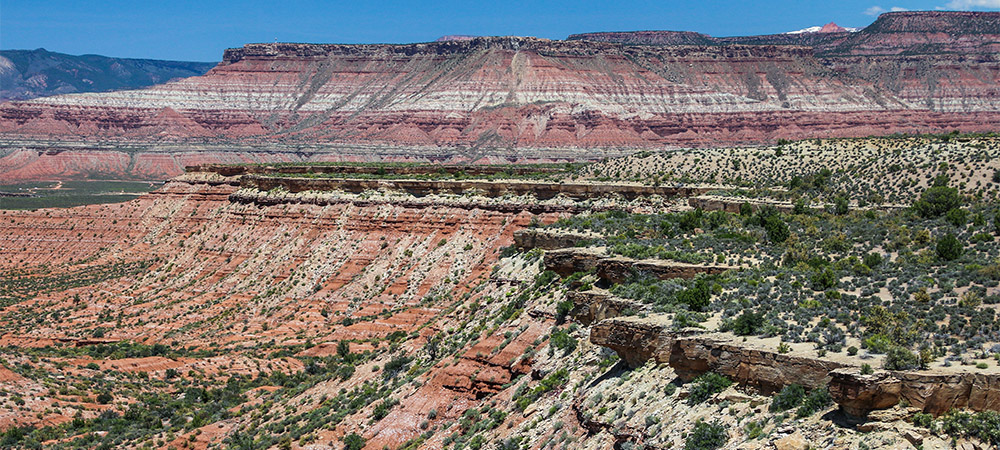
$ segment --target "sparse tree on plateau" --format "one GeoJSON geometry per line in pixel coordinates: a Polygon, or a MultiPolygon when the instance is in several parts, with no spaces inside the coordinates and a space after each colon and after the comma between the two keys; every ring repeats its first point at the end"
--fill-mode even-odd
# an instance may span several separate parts
{"type": "Polygon", "coordinates": [[[951,210],[959,207],[962,203],[962,199],[957,189],[944,186],[936,186],[928,189],[923,193],[920,200],[913,204],[914,210],[920,215],[925,218],[934,218],[939,217],[951,210]]]}
{"type": "Polygon", "coordinates": [[[954,260],[961,256],[963,249],[963,245],[954,235],[949,233],[941,238],[937,241],[936,250],[938,257],[945,261],[949,261],[954,260]]]}

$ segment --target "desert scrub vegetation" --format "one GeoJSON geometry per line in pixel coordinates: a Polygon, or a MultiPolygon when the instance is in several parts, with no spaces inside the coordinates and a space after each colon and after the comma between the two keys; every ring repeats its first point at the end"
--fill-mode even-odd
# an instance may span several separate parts
{"type": "Polygon", "coordinates": [[[912,420],[913,424],[928,429],[932,432],[957,438],[962,437],[974,437],[985,443],[990,443],[993,447],[1000,446],[1000,412],[992,411],[986,411],[973,413],[964,411],[952,410],[936,419],[928,414],[917,413],[912,420]]]}
{"type": "Polygon", "coordinates": [[[935,135],[900,135],[847,139],[812,139],[759,147],[675,150],[660,152],[643,152],[585,167],[579,171],[582,177],[600,180],[628,180],[653,184],[723,184],[737,188],[732,194],[751,197],[764,196],[793,202],[799,199],[835,206],[838,196],[858,206],[887,203],[909,204],[940,175],[949,176],[962,193],[979,198],[995,198],[1000,192],[1000,176],[995,177],[998,167],[995,162],[1000,156],[1000,138],[995,133],[963,134],[946,133],[935,135]]]}
{"type": "MultiPolygon", "coordinates": [[[[272,418],[269,406],[296,397],[319,383],[352,377],[355,365],[371,360],[375,356],[370,353],[352,353],[348,351],[329,357],[299,357],[305,365],[304,370],[288,373],[278,370],[242,375],[210,376],[192,371],[184,375],[169,369],[162,378],[152,378],[145,373],[129,374],[109,370],[99,371],[96,364],[89,364],[86,369],[106,376],[88,376],[86,372],[56,382],[50,389],[55,395],[94,395],[98,403],[118,403],[118,398],[124,399],[116,408],[105,410],[93,418],[77,417],[66,423],[40,427],[14,427],[0,435],[0,448],[42,448],[40,443],[57,440],[45,448],[119,448],[127,443],[150,442],[163,436],[190,433],[205,425],[240,415],[256,414],[260,417],[272,418]],[[262,403],[249,405],[250,391],[264,396],[262,403]],[[269,391],[256,390],[262,387],[270,387],[269,391]],[[86,388],[95,394],[89,394],[80,388],[86,388]]],[[[317,407],[298,414],[275,416],[270,420],[257,419],[252,430],[238,430],[226,440],[232,448],[270,447],[288,439],[298,440],[371,404],[378,404],[390,409],[395,403],[389,396],[394,387],[411,379],[413,374],[388,381],[373,379],[322,401],[317,407]]],[[[82,356],[115,358],[152,356],[187,357],[206,357],[214,354],[190,349],[128,343],[120,343],[82,348],[55,349],[50,347],[38,349],[4,349],[4,354],[13,354],[43,361],[62,356],[77,357],[82,356]]],[[[46,370],[25,363],[12,368],[28,379],[47,379],[46,370]]]]}
{"type": "Polygon", "coordinates": [[[721,392],[733,384],[732,380],[722,375],[712,372],[708,372],[691,381],[690,390],[690,394],[687,400],[688,405],[696,405],[702,403],[707,400],[712,396],[721,392]]]}
{"type": "Polygon", "coordinates": [[[989,356],[1000,351],[1000,331],[994,305],[1000,304],[1000,244],[1000,204],[963,196],[942,177],[920,195],[912,208],[886,211],[860,210],[841,213],[806,209],[786,213],[767,206],[738,213],[693,211],[658,214],[635,214],[613,211],[579,215],[557,221],[549,227],[598,234],[586,245],[607,247],[609,253],[627,253],[636,257],[676,259],[678,253],[697,255],[701,261],[724,261],[734,268],[722,274],[685,279],[659,279],[638,271],[622,283],[605,286],[616,296],[637,300],[660,312],[675,313],[690,325],[690,319],[707,319],[692,312],[719,316],[721,328],[742,335],[778,336],[787,343],[811,342],[819,352],[841,352],[851,345],[862,359],[874,354],[888,354],[886,367],[902,370],[950,364],[970,355],[989,356]]]}
{"type": "Polygon", "coordinates": [[[543,395],[556,389],[560,388],[568,382],[569,378],[569,371],[565,368],[561,368],[544,377],[537,386],[530,388],[526,383],[519,386],[514,395],[514,400],[515,406],[519,411],[523,411],[543,395]]]}
{"type": "Polygon", "coordinates": [[[723,425],[717,422],[706,422],[699,420],[695,424],[685,441],[684,450],[713,450],[721,447],[727,443],[729,438],[728,433],[723,425]]]}
{"type": "Polygon", "coordinates": [[[71,267],[68,271],[58,270],[47,265],[24,269],[8,271],[0,274],[0,304],[10,304],[31,298],[42,293],[65,290],[99,283],[104,281],[144,273],[156,260],[143,261],[111,263],[75,268],[71,267]]]}
{"type": "Polygon", "coordinates": [[[825,408],[833,403],[828,391],[826,388],[818,388],[808,392],[800,385],[796,384],[791,384],[786,386],[778,393],[773,397],[772,402],[769,408],[770,412],[781,412],[797,408],[796,417],[807,417],[825,408]]]}

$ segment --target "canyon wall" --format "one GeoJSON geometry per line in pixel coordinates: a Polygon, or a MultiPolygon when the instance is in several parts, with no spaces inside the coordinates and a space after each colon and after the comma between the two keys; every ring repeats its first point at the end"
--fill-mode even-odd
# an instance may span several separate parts
{"type": "Polygon", "coordinates": [[[157,172],[176,176],[184,165],[240,159],[250,161],[356,159],[500,161],[581,160],[598,158],[648,147],[725,145],[802,138],[880,135],[894,132],[991,131],[1000,126],[1000,61],[996,59],[994,26],[999,20],[988,13],[915,13],[882,16],[871,28],[845,37],[834,46],[819,42],[758,39],[714,41],[693,33],[673,35],[663,43],[684,45],[633,45],[585,40],[562,41],[517,37],[491,37],[406,45],[250,44],[226,51],[222,62],[205,75],[140,90],[59,96],[0,105],[0,137],[7,139],[0,161],[0,171],[21,177],[50,175],[69,176],[94,169],[61,170],[75,159],[65,151],[83,142],[93,147],[82,152],[98,161],[168,160],[159,170],[146,170],[142,164],[109,167],[107,173],[147,178],[157,172]]]}
{"type": "MultiPolygon", "coordinates": [[[[385,378],[377,369],[399,355],[440,360],[413,387],[396,394],[400,401],[385,422],[364,431],[371,445],[396,447],[424,431],[418,426],[434,410],[435,424],[455,421],[469,408],[504,389],[516,378],[532,372],[527,350],[546,337],[554,321],[542,318],[505,323],[468,339],[445,337],[464,334],[466,312],[475,312],[492,321],[502,303],[493,300],[530,283],[537,272],[532,266],[496,271],[498,249],[513,243],[513,232],[534,220],[550,223],[564,213],[530,213],[513,205],[506,210],[439,204],[409,206],[404,202],[343,201],[320,205],[292,201],[267,205],[232,201],[239,185],[174,179],[156,191],[124,203],[29,211],[0,211],[0,268],[7,288],[18,278],[55,279],[57,284],[31,287],[30,295],[13,302],[2,289],[0,344],[26,347],[81,346],[126,341],[182,347],[199,346],[227,349],[214,359],[111,359],[99,362],[103,368],[163,376],[167,369],[251,374],[291,366],[292,373],[304,370],[297,356],[322,357],[337,354],[337,343],[351,341],[351,352],[375,351],[384,358],[358,364],[356,376],[334,381],[330,392],[385,378]],[[75,285],[79,275],[108,270],[110,276],[75,285]],[[273,345],[293,349],[288,357],[267,356],[273,345]],[[37,311],[62,311],[46,320],[38,320],[37,311]],[[464,303],[489,305],[474,308],[464,303]]],[[[325,436],[331,441],[343,435],[343,422],[336,433],[325,436]]],[[[368,411],[356,419],[358,425],[369,423],[368,411]]],[[[19,413],[32,421],[35,414],[19,413]]]]}

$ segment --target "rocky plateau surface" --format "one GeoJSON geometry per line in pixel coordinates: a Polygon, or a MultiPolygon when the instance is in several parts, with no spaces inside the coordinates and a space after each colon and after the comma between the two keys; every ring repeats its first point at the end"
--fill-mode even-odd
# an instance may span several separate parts
{"type": "Polygon", "coordinates": [[[638,367],[650,361],[669,365],[681,379],[690,380],[709,371],[725,375],[735,381],[765,393],[773,393],[788,385],[796,384],[812,388],[828,386],[833,399],[849,414],[864,418],[872,411],[894,407],[904,400],[914,408],[937,416],[956,408],[967,408],[975,411],[1000,410],[1000,378],[997,374],[880,371],[870,374],[861,374],[858,366],[823,358],[798,356],[749,344],[728,333],[708,333],[695,329],[673,330],[664,316],[653,315],[646,317],[610,317],[595,324],[590,334],[591,342],[615,350],[630,367],[638,367]]]}

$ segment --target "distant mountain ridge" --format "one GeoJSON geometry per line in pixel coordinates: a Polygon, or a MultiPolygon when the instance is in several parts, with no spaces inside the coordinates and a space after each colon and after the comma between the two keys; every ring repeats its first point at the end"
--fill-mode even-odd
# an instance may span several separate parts
{"type": "Polygon", "coordinates": [[[0,101],[23,100],[61,94],[110,91],[142,88],[182,78],[203,75],[217,63],[205,62],[169,61],[163,60],[119,58],[88,54],[79,56],[53,52],[41,48],[33,50],[0,50],[0,101]]]}

